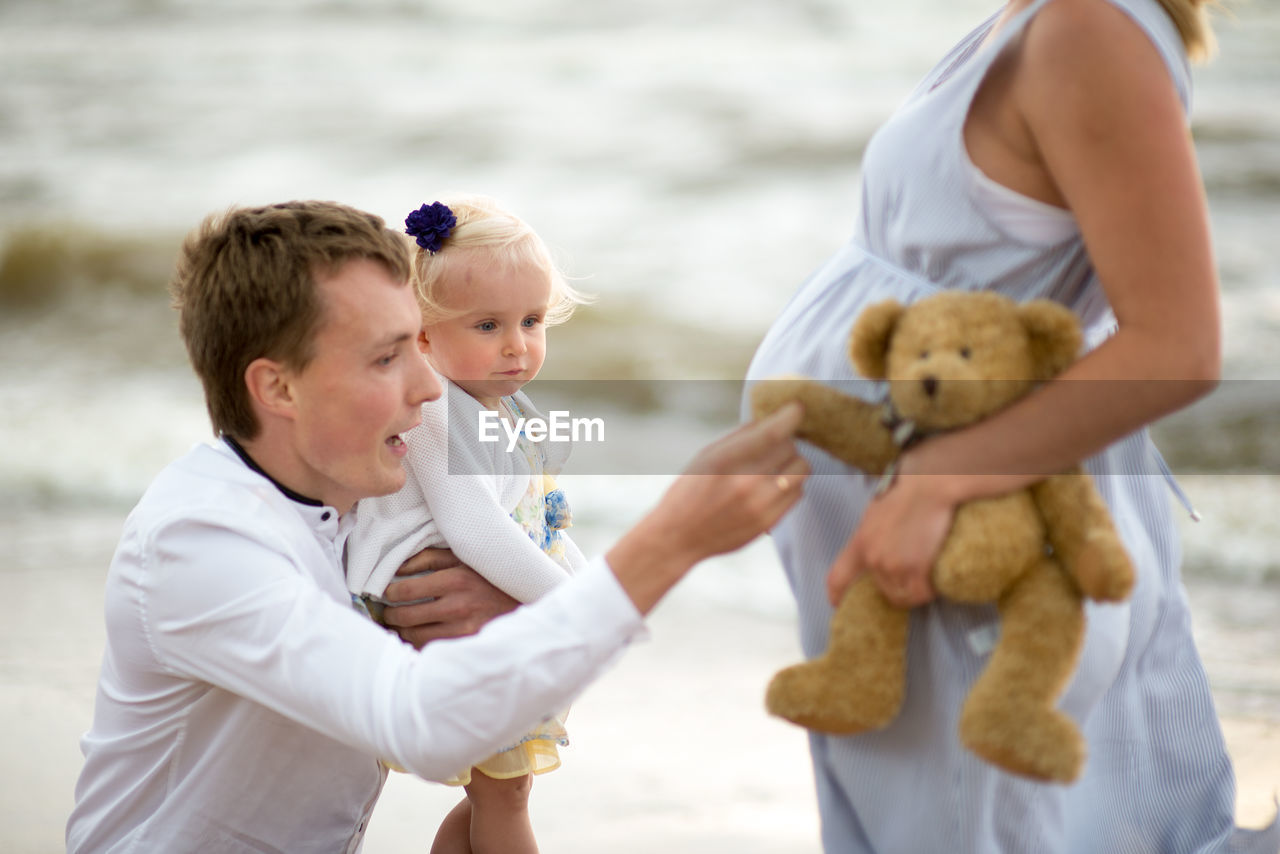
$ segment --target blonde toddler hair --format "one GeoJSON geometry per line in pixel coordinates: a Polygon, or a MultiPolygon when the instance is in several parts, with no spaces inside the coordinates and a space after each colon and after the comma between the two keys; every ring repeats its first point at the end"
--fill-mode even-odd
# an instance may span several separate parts
{"type": "Polygon", "coordinates": [[[493,198],[477,195],[443,197],[439,201],[450,209],[456,221],[448,236],[442,239],[436,252],[417,245],[413,263],[412,279],[423,314],[423,323],[429,324],[449,318],[452,313],[443,300],[444,286],[465,266],[473,267],[478,263],[503,269],[530,266],[545,272],[551,281],[551,293],[545,324],[552,325],[566,322],[579,305],[591,302],[591,297],[572,288],[555,262],[549,249],[539,235],[523,220],[503,207],[493,198]]]}

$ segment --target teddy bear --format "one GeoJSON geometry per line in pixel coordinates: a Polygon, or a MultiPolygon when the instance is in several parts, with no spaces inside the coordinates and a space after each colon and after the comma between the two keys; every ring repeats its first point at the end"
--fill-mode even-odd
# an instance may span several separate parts
{"type": "MultiPolygon", "coordinates": [[[[1088,475],[1077,466],[1008,495],[971,501],[958,507],[930,578],[937,595],[958,604],[996,603],[1000,635],[982,672],[968,691],[957,725],[962,743],[981,758],[1010,772],[1040,781],[1069,782],[1079,777],[1086,749],[1077,725],[1054,706],[1076,666],[1084,635],[1083,597],[1106,602],[1124,601],[1134,584],[1134,570],[1105,505],[1088,475]]],[[[869,306],[853,323],[850,357],[862,377],[888,381],[888,402],[873,405],[816,381],[795,377],[758,381],[751,389],[753,414],[761,417],[796,399],[804,405],[804,419],[796,435],[864,473],[882,476],[881,487],[891,483],[896,458],[913,442],[977,422],[1012,403],[1074,362],[1081,345],[1080,327],[1072,311],[1044,299],[1020,304],[995,293],[943,291],[905,307],[892,299],[869,306]]],[[[898,714],[904,694],[909,613],[890,604],[867,575],[849,586],[831,619],[829,647],[821,657],[780,670],[768,687],[765,704],[771,713],[815,731],[846,735],[882,728],[898,714]]]]}

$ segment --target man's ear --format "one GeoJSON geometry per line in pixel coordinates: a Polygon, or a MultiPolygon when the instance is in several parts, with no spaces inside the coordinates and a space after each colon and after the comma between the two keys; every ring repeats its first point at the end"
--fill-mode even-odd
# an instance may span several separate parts
{"type": "Polygon", "coordinates": [[[258,358],[249,364],[243,376],[250,400],[255,407],[266,413],[292,418],[296,408],[296,403],[291,382],[292,374],[281,363],[265,358],[258,358]]]}

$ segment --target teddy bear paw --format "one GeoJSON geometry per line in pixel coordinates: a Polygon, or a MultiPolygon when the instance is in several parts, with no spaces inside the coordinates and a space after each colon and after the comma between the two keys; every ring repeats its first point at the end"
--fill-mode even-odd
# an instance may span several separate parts
{"type": "Polygon", "coordinates": [[[903,684],[858,685],[850,680],[847,672],[838,672],[821,658],[784,669],[771,680],[766,693],[766,708],[772,714],[814,731],[845,735],[883,728],[896,717],[902,702],[903,684]]]}
{"type": "Polygon", "coordinates": [[[1086,750],[1084,741],[1074,722],[1056,709],[1029,710],[1024,707],[1019,713],[1005,708],[1002,714],[994,715],[962,714],[960,729],[961,738],[966,747],[987,761],[1012,773],[1046,782],[1069,783],[1077,779],[1083,766],[1086,750]]]}
{"type": "Polygon", "coordinates": [[[1131,592],[1135,578],[1133,566],[1117,536],[1092,536],[1084,545],[1076,563],[1074,575],[1082,593],[1091,600],[1106,602],[1117,602],[1125,600],[1131,592]]]}
{"type": "Polygon", "coordinates": [[[753,416],[759,419],[768,416],[790,402],[803,399],[806,388],[812,385],[814,381],[796,374],[785,374],[776,376],[757,382],[752,386],[750,394],[753,416]]]}

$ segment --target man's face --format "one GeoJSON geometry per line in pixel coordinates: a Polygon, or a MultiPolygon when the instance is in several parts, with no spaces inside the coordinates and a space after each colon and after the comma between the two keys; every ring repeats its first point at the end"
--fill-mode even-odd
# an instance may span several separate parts
{"type": "Polygon", "coordinates": [[[333,275],[317,279],[324,312],[314,342],[314,357],[305,369],[288,377],[294,402],[293,448],[300,466],[299,483],[288,485],[345,513],[359,498],[396,492],[406,481],[401,462],[407,450],[402,435],[420,422],[420,404],[439,397],[443,388],[416,346],[421,316],[413,291],[407,284],[396,281],[380,263],[362,259],[347,262],[333,275]]]}

